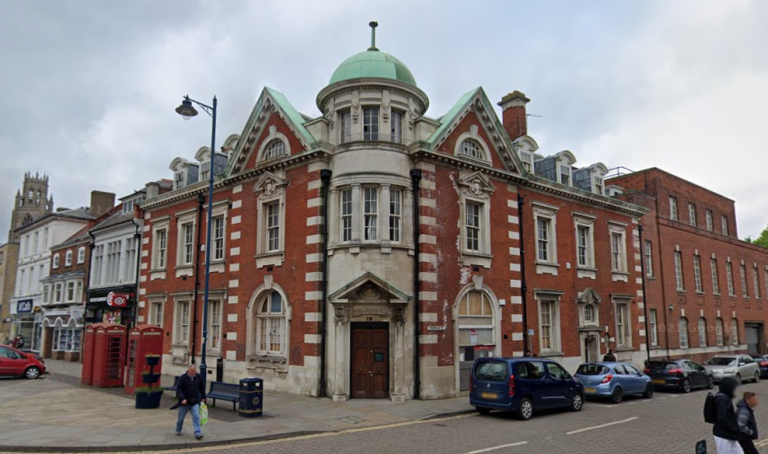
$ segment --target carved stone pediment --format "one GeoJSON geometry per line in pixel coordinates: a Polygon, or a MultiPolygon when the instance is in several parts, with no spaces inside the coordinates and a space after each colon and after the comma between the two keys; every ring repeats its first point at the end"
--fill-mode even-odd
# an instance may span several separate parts
{"type": "Polygon", "coordinates": [[[255,194],[260,195],[262,194],[268,197],[281,194],[288,182],[288,180],[281,178],[270,172],[265,172],[256,182],[253,189],[255,194]]]}
{"type": "Polygon", "coordinates": [[[476,171],[463,176],[458,180],[458,184],[461,189],[466,195],[470,195],[476,197],[487,197],[494,192],[496,188],[487,176],[480,171],[476,171]]]}
{"type": "Polygon", "coordinates": [[[404,322],[405,316],[405,308],[410,300],[409,296],[371,273],[367,273],[332,293],[328,298],[333,307],[337,323],[347,323],[350,318],[371,316],[391,320],[398,323],[404,322]]]}
{"type": "Polygon", "coordinates": [[[597,292],[593,288],[589,287],[583,291],[578,294],[577,299],[577,303],[582,304],[590,304],[599,305],[602,299],[597,292]]]}

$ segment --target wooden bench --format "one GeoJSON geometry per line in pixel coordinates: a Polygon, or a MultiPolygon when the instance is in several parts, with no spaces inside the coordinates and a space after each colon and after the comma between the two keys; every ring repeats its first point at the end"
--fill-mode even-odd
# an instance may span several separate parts
{"type": "Polygon", "coordinates": [[[212,406],[215,407],[215,402],[217,399],[233,402],[233,411],[236,411],[236,405],[239,400],[239,385],[235,384],[214,381],[210,383],[210,389],[206,397],[213,400],[212,406]]]}

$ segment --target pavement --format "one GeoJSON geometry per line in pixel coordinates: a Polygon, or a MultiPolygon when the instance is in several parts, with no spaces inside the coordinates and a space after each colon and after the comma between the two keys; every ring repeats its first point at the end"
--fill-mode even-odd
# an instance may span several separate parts
{"type": "MultiPolygon", "coordinates": [[[[385,400],[351,400],[347,402],[333,402],[327,399],[264,391],[264,416],[252,419],[241,418],[233,411],[231,402],[218,401],[215,409],[209,400],[209,423],[202,429],[206,437],[201,441],[194,440],[190,416],[186,419],[183,437],[174,436],[177,411],[168,411],[174,400],[165,396],[159,410],[135,410],[133,397],[125,394],[122,388],[104,389],[80,385],[80,364],[47,359],[46,364],[51,374],[37,380],[0,379],[0,451],[17,452],[91,452],[142,451],[197,448],[276,439],[402,424],[473,412],[466,398],[395,403],[385,400]]],[[[164,382],[172,382],[172,377],[163,377],[164,382]]]]}

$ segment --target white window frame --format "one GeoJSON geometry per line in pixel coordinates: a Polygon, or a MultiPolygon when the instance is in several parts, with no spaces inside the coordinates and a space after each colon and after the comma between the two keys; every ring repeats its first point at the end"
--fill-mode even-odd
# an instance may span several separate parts
{"type": "Polygon", "coordinates": [[[289,322],[288,318],[289,310],[287,301],[283,293],[273,289],[259,296],[257,303],[252,315],[255,322],[253,328],[254,335],[253,344],[253,351],[257,356],[278,357],[287,357],[289,338],[289,322]],[[261,343],[265,323],[268,327],[277,325],[281,332],[280,337],[279,349],[271,349],[272,342],[267,338],[266,344],[261,343]],[[281,309],[280,313],[272,312],[272,299],[275,294],[280,296],[281,300],[281,309]],[[262,307],[268,307],[269,311],[263,312],[262,307]],[[263,348],[265,344],[267,347],[263,348]]]}
{"type": "Polygon", "coordinates": [[[463,228],[465,240],[464,246],[464,250],[471,253],[477,253],[481,252],[481,241],[483,228],[482,219],[483,204],[470,200],[466,200],[464,204],[464,223],[463,228]]]}
{"type": "Polygon", "coordinates": [[[223,320],[224,304],[221,298],[209,298],[208,336],[207,349],[210,351],[217,352],[221,351],[222,347],[224,334],[223,329],[223,320]],[[215,334],[215,328],[218,328],[218,342],[216,341],[215,334]],[[215,310],[218,305],[218,315],[215,310]]]}
{"type": "Polygon", "coordinates": [[[403,122],[405,115],[403,111],[395,109],[391,109],[391,142],[399,144],[403,144],[403,122]]]}
{"type": "Polygon", "coordinates": [[[535,260],[537,264],[557,265],[558,261],[557,256],[557,243],[556,226],[557,212],[553,210],[538,207],[534,204],[533,212],[535,231],[535,239],[536,243],[535,252],[535,260]],[[541,238],[539,222],[540,219],[548,221],[545,231],[547,238],[541,238]],[[546,257],[542,258],[540,246],[540,242],[546,242],[546,257]]]}
{"type": "Polygon", "coordinates": [[[713,257],[710,260],[711,273],[712,275],[713,293],[716,295],[720,295],[719,279],[718,270],[717,259],[713,257]]]}
{"type": "Polygon", "coordinates": [[[649,240],[644,240],[644,249],[643,254],[644,254],[646,277],[653,277],[654,275],[653,259],[652,248],[652,242],[649,240]]]}
{"type": "Polygon", "coordinates": [[[692,203],[688,203],[689,224],[694,227],[697,227],[697,218],[696,205],[692,203]]]}
{"type": "Polygon", "coordinates": [[[196,224],[194,217],[185,217],[184,219],[180,219],[177,224],[177,267],[190,267],[194,265],[196,250],[195,244],[196,224]]]}
{"type": "Polygon", "coordinates": [[[713,223],[713,214],[711,210],[707,209],[705,213],[706,219],[706,226],[707,230],[711,232],[714,228],[713,223]]]}
{"type": "Polygon", "coordinates": [[[173,337],[174,345],[184,346],[189,345],[191,332],[193,332],[191,328],[192,324],[191,320],[191,316],[193,312],[191,299],[179,299],[175,301],[174,308],[174,332],[173,337]],[[183,329],[186,326],[186,339],[183,335],[183,329]],[[184,307],[186,307],[186,317],[184,316],[184,307]],[[186,324],[184,322],[186,318],[186,324]]]}
{"type": "Polygon", "coordinates": [[[213,247],[211,257],[211,261],[214,262],[223,261],[226,256],[226,216],[223,214],[214,214],[212,218],[211,233],[213,247]]]}
{"type": "Polygon", "coordinates": [[[716,345],[718,346],[722,346],[725,344],[724,337],[724,326],[722,318],[718,317],[716,319],[716,345]]]}
{"type": "Polygon", "coordinates": [[[166,270],[168,263],[168,247],[169,233],[168,222],[165,222],[153,225],[152,256],[152,270],[166,270]]]}
{"type": "Polygon", "coordinates": [[[270,140],[267,144],[266,151],[264,156],[264,160],[269,160],[281,157],[286,156],[286,150],[287,148],[284,141],[278,138],[270,140]]]}
{"type": "Polygon", "coordinates": [[[685,287],[683,267],[682,262],[682,251],[674,251],[674,262],[675,276],[676,290],[680,292],[685,291],[685,287]]]}
{"type": "Polygon", "coordinates": [[[165,302],[162,300],[150,300],[149,305],[148,320],[149,324],[157,326],[162,328],[164,320],[164,306],[165,302]]]}
{"type": "Polygon", "coordinates": [[[698,323],[699,347],[707,347],[708,343],[707,334],[707,326],[705,317],[700,317],[698,323]]]}
{"type": "Polygon", "coordinates": [[[281,231],[281,209],[279,201],[273,201],[270,203],[265,203],[263,206],[265,210],[264,214],[265,220],[265,247],[264,251],[267,253],[276,253],[281,251],[280,246],[283,234],[281,231]]]}
{"type": "Polygon", "coordinates": [[[353,226],[354,218],[353,189],[350,187],[339,189],[340,234],[340,243],[348,243],[353,241],[353,226]]]}
{"type": "Polygon", "coordinates": [[[538,309],[539,346],[542,353],[559,353],[562,351],[560,329],[560,313],[559,308],[560,302],[560,298],[555,296],[554,295],[537,295],[538,309]],[[550,319],[548,324],[549,328],[549,347],[544,347],[544,331],[543,309],[545,305],[550,305],[549,315],[550,319]]]}
{"type": "Polygon", "coordinates": [[[753,282],[754,294],[756,299],[760,299],[761,297],[760,287],[759,280],[759,275],[758,271],[757,264],[753,264],[753,282]]]}
{"type": "MultiPolygon", "coordinates": [[[[586,269],[596,269],[594,245],[594,223],[593,219],[582,217],[574,217],[574,229],[576,248],[576,262],[577,268],[586,269]],[[586,230],[585,238],[586,244],[582,244],[582,239],[580,234],[580,230],[586,230]],[[582,264],[582,249],[583,249],[585,261],[582,264]]],[[[537,261],[538,259],[538,241],[537,243],[537,261]]],[[[538,222],[537,225],[537,234],[538,232],[538,222]]]]}
{"type": "Polygon", "coordinates": [[[740,265],[740,276],[741,284],[742,288],[743,298],[750,298],[749,294],[748,283],[746,274],[746,265],[742,262],[740,265]]]}
{"type": "Polygon", "coordinates": [[[701,273],[701,262],[699,254],[694,254],[693,259],[694,274],[695,284],[695,291],[699,293],[703,293],[704,291],[701,273]]]}
{"type": "Polygon", "coordinates": [[[378,106],[362,106],[363,120],[363,141],[379,141],[380,130],[381,108],[378,106]],[[369,128],[368,132],[365,128],[369,128]]]}
{"type": "Polygon", "coordinates": [[[655,309],[649,309],[649,321],[650,337],[651,347],[658,347],[659,345],[657,310],[655,309]]]}
{"type": "Polygon", "coordinates": [[[67,250],[65,254],[65,266],[71,266],[72,264],[73,254],[72,250],[67,250]]]}
{"type": "Polygon", "coordinates": [[[485,268],[490,268],[491,262],[491,243],[492,227],[490,221],[490,198],[495,188],[488,178],[480,172],[475,172],[470,174],[465,174],[458,182],[460,189],[459,193],[460,213],[459,223],[460,227],[460,251],[462,255],[462,262],[464,266],[481,266],[485,268]],[[477,204],[479,208],[479,250],[469,250],[467,246],[467,203],[477,204]]]}
{"type": "Polygon", "coordinates": [[[60,255],[59,253],[55,253],[53,257],[52,268],[56,269],[57,268],[59,267],[60,261],[60,255]]]}
{"type": "Polygon", "coordinates": [[[283,262],[282,257],[285,250],[286,203],[284,186],[287,182],[274,174],[266,173],[253,189],[257,195],[257,243],[256,247],[257,263],[257,268],[268,266],[281,266],[283,262]],[[272,204],[277,204],[279,225],[277,227],[279,242],[278,249],[269,249],[268,214],[268,206],[272,204]]]}
{"type": "Polygon", "coordinates": [[[728,295],[732,297],[736,296],[735,289],[735,284],[733,278],[733,273],[732,264],[729,259],[726,263],[726,268],[728,288],[728,295]]]}
{"type": "Polygon", "coordinates": [[[728,224],[728,219],[726,215],[721,215],[721,224],[722,234],[728,237],[729,233],[728,224]]]}
{"type": "Polygon", "coordinates": [[[352,117],[350,108],[345,110],[339,111],[339,144],[347,143],[352,141],[352,117]]]}
{"type": "Polygon", "coordinates": [[[280,140],[284,147],[284,154],[279,156],[288,156],[292,155],[291,150],[290,143],[287,136],[277,131],[277,127],[274,125],[270,125],[267,137],[264,138],[261,143],[257,153],[257,165],[259,165],[265,161],[269,161],[278,156],[269,157],[267,157],[268,147],[276,140],[280,140]]]}
{"type": "Polygon", "coordinates": [[[688,321],[686,317],[680,317],[679,322],[678,328],[679,332],[679,343],[681,349],[688,349],[690,345],[689,342],[688,321]]]}
{"type": "Polygon", "coordinates": [[[54,285],[54,291],[52,301],[54,304],[58,304],[64,302],[65,298],[65,290],[63,282],[56,282],[54,285]]]}
{"type": "Polygon", "coordinates": [[[381,190],[380,186],[364,185],[361,189],[361,206],[360,208],[362,224],[361,228],[362,236],[361,241],[365,243],[375,243],[380,241],[380,222],[381,218],[380,213],[380,202],[381,190]],[[369,219],[371,222],[369,225],[369,219]]]}
{"type": "Polygon", "coordinates": [[[618,349],[632,349],[632,329],[631,316],[630,301],[627,299],[616,298],[613,300],[614,306],[616,337],[616,344],[618,349]]]}
{"type": "Polygon", "coordinates": [[[678,212],[677,198],[673,196],[670,196],[669,199],[670,219],[674,221],[679,221],[678,212]]]}
{"type": "Polygon", "coordinates": [[[584,325],[596,325],[596,309],[595,305],[590,303],[584,304],[582,309],[583,313],[583,319],[584,325]]]}
{"type": "Polygon", "coordinates": [[[401,243],[403,240],[403,199],[404,191],[399,188],[391,188],[389,192],[390,199],[389,204],[389,240],[394,243],[401,243]]]}
{"type": "Polygon", "coordinates": [[[626,227],[620,227],[616,225],[609,225],[609,237],[611,256],[611,267],[612,273],[628,274],[628,269],[627,264],[626,227]]]}
{"type": "Polygon", "coordinates": [[[85,259],[85,247],[79,247],[78,250],[77,264],[81,264],[84,263],[85,259]]]}
{"type": "Polygon", "coordinates": [[[593,192],[600,195],[604,195],[605,188],[604,181],[604,177],[599,175],[593,175],[592,178],[593,192]]]}
{"type": "Polygon", "coordinates": [[[558,163],[558,183],[568,186],[572,186],[572,166],[568,164],[558,163]]]}
{"type": "Polygon", "coordinates": [[[479,127],[473,124],[468,131],[460,135],[456,140],[454,148],[454,155],[458,157],[471,159],[491,163],[491,151],[488,145],[479,133],[479,127]],[[466,140],[470,141],[477,147],[478,157],[463,153],[463,146],[466,140]]]}
{"type": "Polygon", "coordinates": [[[736,318],[732,318],[731,325],[731,345],[740,345],[739,342],[739,326],[738,319],[736,318]]]}

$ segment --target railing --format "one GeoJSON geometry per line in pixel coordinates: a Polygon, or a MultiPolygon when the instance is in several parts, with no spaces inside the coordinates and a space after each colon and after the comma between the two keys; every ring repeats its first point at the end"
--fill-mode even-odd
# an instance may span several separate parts
{"type": "Polygon", "coordinates": [[[608,171],[604,177],[604,179],[607,179],[617,177],[634,173],[634,171],[625,167],[621,166],[620,166],[608,170],[608,171]]]}
{"type": "Polygon", "coordinates": [[[356,142],[379,142],[400,144],[404,144],[402,134],[393,134],[390,132],[381,132],[376,133],[348,134],[340,136],[340,144],[344,144],[356,142]]]}

